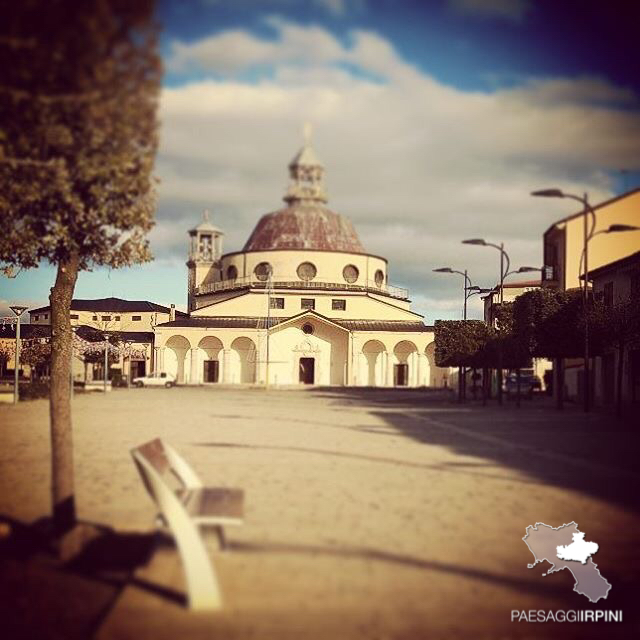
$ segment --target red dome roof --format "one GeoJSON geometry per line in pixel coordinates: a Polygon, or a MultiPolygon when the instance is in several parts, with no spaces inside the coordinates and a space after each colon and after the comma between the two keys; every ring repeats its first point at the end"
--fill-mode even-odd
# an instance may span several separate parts
{"type": "Polygon", "coordinates": [[[275,249],[298,249],[340,251],[354,253],[366,253],[350,220],[328,209],[320,203],[303,203],[297,202],[291,206],[262,216],[245,245],[243,251],[255,251],[275,249]]]}

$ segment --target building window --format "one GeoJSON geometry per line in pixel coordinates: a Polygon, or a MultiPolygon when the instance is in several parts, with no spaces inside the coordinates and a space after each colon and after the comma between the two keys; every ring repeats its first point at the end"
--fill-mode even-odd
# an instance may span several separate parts
{"type": "Polygon", "coordinates": [[[93,315],[92,318],[93,321],[97,321],[98,319],[97,315],[93,315]]]}
{"type": "Polygon", "coordinates": [[[115,321],[119,321],[121,320],[121,316],[120,315],[116,315],[115,317],[115,321]]]}
{"type": "Polygon", "coordinates": [[[255,267],[254,272],[257,279],[262,282],[267,281],[272,272],[272,268],[269,262],[261,262],[255,267]]]}
{"type": "Polygon", "coordinates": [[[234,265],[230,265],[227,270],[227,280],[236,280],[238,276],[238,271],[236,266],[234,265]]]}
{"type": "Polygon", "coordinates": [[[77,314],[70,314],[70,319],[73,320],[77,320],[79,319],[79,315],[77,314]]]}
{"type": "Polygon", "coordinates": [[[302,329],[303,333],[307,334],[308,335],[312,335],[314,332],[314,328],[312,324],[308,323],[307,323],[303,325],[302,329]]]}
{"type": "Polygon", "coordinates": [[[273,297],[271,298],[270,299],[270,308],[275,309],[284,309],[284,298],[282,297],[273,297]]]}
{"type": "Polygon", "coordinates": [[[109,315],[105,315],[101,316],[101,321],[111,321],[111,316],[109,315]]]}
{"type": "Polygon", "coordinates": [[[49,319],[49,315],[48,314],[44,314],[43,318],[44,320],[48,320],[49,319]]]}
{"type": "Polygon", "coordinates": [[[132,321],[141,321],[141,319],[142,319],[140,315],[133,315],[132,317],[132,321]]]}
{"type": "Polygon", "coordinates": [[[301,309],[315,309],[315,299],[302,298],[301,301],[301,309]]]}
{"type": "Polygon", "coordinates": [[[609,282],[604,285],[604,305],[607,307],[612,307],[614,300],[614,282],[609,282]]]}
{"type": "Polygon", "coordinates": [[[39,315],[34,315],[34,321],[39,321],[39,315]]]}
{"type": "Polygon", "coordinates": [[[374,278],[376,285],[379,289],[382,285],[384,281],[384,274],[382,270],[377,270],[375,273],[374,278]]]}
{"type": "Polygon", "coordinates": [[[355,283],[358,279],[359,275],[359,271],[356,266],[352,265],[346,265],[343,270],[343,276],[345,281],[350,284],[355,283]]]}
{"type": "Polygon", "coordinates": [[[312,263],[308,262],[303,262],[298,266],[297,270],[297,274],[301,281],[311,281],[316,277],[317,273],[317,269],[312,263]]]}
{"type": "Polygon", "coordinates": [[[346,300],[337,299],[333,299],[332,302],[332,310],[346,311],[346,300]]]}

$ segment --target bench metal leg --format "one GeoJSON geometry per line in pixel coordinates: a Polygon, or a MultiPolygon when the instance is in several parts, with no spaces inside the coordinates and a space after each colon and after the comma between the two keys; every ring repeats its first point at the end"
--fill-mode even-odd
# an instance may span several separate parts
{"type": "Polygon", "coordinates": [[[219,542],[219,546],[220,550],[228,550],[228,546],[225,535],[223,527],[217,524],[214,528],[215,528],[216,534],[219,542]]]}

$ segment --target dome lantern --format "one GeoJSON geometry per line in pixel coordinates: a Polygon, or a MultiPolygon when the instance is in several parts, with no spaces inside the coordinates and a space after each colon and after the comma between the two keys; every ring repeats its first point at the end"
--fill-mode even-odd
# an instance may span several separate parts
{"type": "Polygon", "coordinates": [[[291,205],[298,203],[326,203],[328,199],[324,183],[324,167],[313,148],[311,140],[312,130],[310,123],[305,123],[304,128],[304,145],[289,165],[289,169],[291,181],[283,200],[291,205]]]}

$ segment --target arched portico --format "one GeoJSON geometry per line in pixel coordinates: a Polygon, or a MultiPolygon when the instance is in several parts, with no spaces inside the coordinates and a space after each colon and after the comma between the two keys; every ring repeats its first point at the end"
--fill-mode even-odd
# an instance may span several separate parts
{"type": "Polygon", "coordinates": [[[367,386],[384,386],[386,383],[386,377],[385,366],[388,355],[384,344],[378,340],[369,340],[363,345],[362,352],[364,354],[366,365],[366,374],[365,378],[367,386]]]}
{"type": "Polygon", "coordinates": [[[177,383],[185,383],[185,362],[186,356],[190,349],[191,345],[188,339],[181,335],[173,335],[166,341],[165,346],[162,365],[162,370],[176,377],[177,383]]]}
{"type": "Polygon", "coordinates": [[[404,340],[399,342],[395,345],[393,353],[394,357],[393,376],[393,382],[394,386],[417,386],[418,382],[418,351],[416,346],[412,341],[404,340]]]}
{"type": "Polygon", "coordinates": [[[222,381],[222,375],[223,362],[222,354],[224,346],[221,340],[214,336],[206,336],[200,340],[194,355],[196,362],[193,369],[196,373],[196,379],[192,382],[215,383],[222,381]]]}
{"type": "Polygon", "coordinates": [[[254,383],[256,380],[256,357],[257,353],[255,343],[249,337],[239,337],[232,342],[230,352],[230,369],[228,378],[231,383],[254,383]]]}

